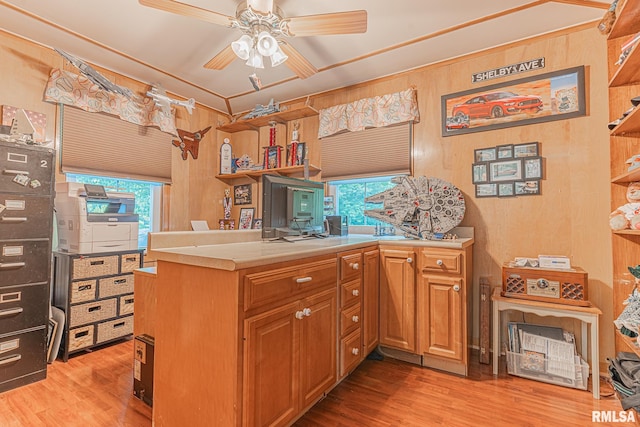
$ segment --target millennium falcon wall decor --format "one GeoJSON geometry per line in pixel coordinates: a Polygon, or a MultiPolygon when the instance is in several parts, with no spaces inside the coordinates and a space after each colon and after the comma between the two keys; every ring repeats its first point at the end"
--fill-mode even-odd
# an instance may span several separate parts
{"type": "Polygon", "coordinates": [[[424,239],[432,239],[436,233],[446,233],[458,225],[462,221],[465,211],[465,203],[463,194],[459,189],[450,183],[435,177],[411,177],[403,176],[391,179],[397,186],[364,199],[368,203],[383,203],[383,209],[364,210],[365,215],[393,225],[411,236],[424,239]]]}

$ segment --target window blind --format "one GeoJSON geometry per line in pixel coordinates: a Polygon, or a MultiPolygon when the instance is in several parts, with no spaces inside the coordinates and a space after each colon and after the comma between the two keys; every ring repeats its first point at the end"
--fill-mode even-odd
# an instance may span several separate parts
{"type": "Polygon", "coordinates": [[[155,128],[140,126],[106,114],[86,112],[77,108],[61,106],[61,166],[62,172],[84,173],[167,183],[171,183],[171,162],[172,136],[155,128]]]}
{"type": "Polygon", "coordinates": [[[413,121],[386,127],[372,128],[354,132],[346,132],[327,137],[321,139],[321,156],[322,178],[325,181],[377,176],[411,174],[412,130],[413,121]]]}

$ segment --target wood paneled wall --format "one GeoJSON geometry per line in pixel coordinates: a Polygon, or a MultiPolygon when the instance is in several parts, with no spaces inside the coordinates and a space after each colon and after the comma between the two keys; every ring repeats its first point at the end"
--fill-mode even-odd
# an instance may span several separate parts
{"type": "MultiPolygon", "coordinates": [[[[493,286],[500,286],[502,263],[518,256],[534,257],[540,254],[570,255],[572,263],[585,269],[589,275],[590,300],[602,310],[600,350],[601,360],[613,356],[611,235],[608,225],[610,192],[606,47],[606,39],[591,25],[525,41],[369,82],[311,97],[311,105],[317,109],[413,87],[417,89],[421,120],[414,127],[414,174],[438,177],[452,182],[465,193],[467,211],[462,225],[475,227],[473,294],[473,344],[478,340],[478,285],[480,277],[487,277],[493,286]],[[588,115],[580,118],[448,137],[441,137],[440,100],[442,95],[518,78],[513,77],[477,84],[470,83],[472,73],[531,59],[545,56],[546,66],[540,73],[584,65],[587,71],[588,115]],[[476,199],[471,177],[474,149],[538,140],[545,163],[545,176],[541,196],[476,199]]],[[[206,219],[213,228],[223,213],[221,201],[225,189],[244,182],[225,183],[215,178],[219,168],[219,147],[225,137],[230,138],[235,156],[247,153],[257,162],[262,161],[262,153],[258,146],[258,133],[249,131],[231,134],[212,131],[201,141],[199,159],[182,161],[177,147],[173,155],[171,198],[169,218],[164,220],[170,230],[188,230],[190,219],[206,219]]],[[[45,112],[48,117],[47,138],[55,138],[55,106],[42,102],[42,94],[50,68],[63,66],[62,58],[51,50],[0,32],[0,103],[45,112]]],[[[199,105],[192,116],[178,108],[178,127],[194,131],[228,120],[223,114],[199,105]]],[[[307,142],[312,163],[320,167],[320,143],[317,139],[317,117],[300,120],[301,140],[307,142]]],[[[140,93],[146,92],[146,85],[104,70],[106,76],[140,93]]],[[[252,184],[254,207],[260,209],[257,184],[252,184]]],[[[268,128],[260,131],[260,146],[268,145],[268,128]]],[[[280,139],[291,132],[281,124],[278,129],[280,139]]],[[[232,217],[237,219],[239,208],[234,206],[232,217]]],[[[579,325],[568,324],[569,328],[579,331],[579,325]]]]}

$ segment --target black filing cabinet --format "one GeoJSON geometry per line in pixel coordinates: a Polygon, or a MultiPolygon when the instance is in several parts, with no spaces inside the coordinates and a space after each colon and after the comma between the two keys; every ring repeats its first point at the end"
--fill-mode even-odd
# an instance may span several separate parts
{"type": "Polygon", "coordinates": [[[49,307],[54,186],[54,150],[44,147],[26,145],[0,141],[0,392],[41,380],[46,377],[46,356],[49,307]]]}

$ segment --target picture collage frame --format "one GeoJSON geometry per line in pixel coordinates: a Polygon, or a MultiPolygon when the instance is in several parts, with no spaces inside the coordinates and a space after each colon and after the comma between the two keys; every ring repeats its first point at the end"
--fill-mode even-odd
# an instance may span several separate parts
{"type": "Polygon", "coordinates": [[[481,148],[474,150],[474,162],[472,166],[472,181],[475,186],[475,194],[476,198],[493,197],[510,197],[534,195],[541,195],[541,181],[544,176],[544,160],[540,155],[540,142],[529,142],[527,143],[499,145],[494,147],[481,148]]]}

